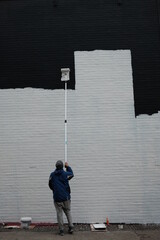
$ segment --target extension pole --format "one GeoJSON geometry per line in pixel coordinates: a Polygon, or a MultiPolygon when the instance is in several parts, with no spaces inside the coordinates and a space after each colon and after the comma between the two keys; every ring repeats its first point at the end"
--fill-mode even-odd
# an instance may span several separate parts
{"type": "Polygon", "coordinates": [[[67,162],[67,147],[68,143],[67,138],[67,81],[65,81],[65,119],[64,124],[65,122],[65,162],[67,162]]]}
{"type": "Polygon", "coordinates": [[[64,89],[65,91],[65,118],[64,122],[65,126],[65,134],[64,138],[65,137],[64,141],[65,145],[65,163],[68,162],[67,157],[67,147],[68,143],[67,136],[67,82],[69,79],[69,75],[70,69],[68,68],[62,68],[61,71],[62,76],[61,77],[61,81],[64,81],[65,85],[64,89]]]}

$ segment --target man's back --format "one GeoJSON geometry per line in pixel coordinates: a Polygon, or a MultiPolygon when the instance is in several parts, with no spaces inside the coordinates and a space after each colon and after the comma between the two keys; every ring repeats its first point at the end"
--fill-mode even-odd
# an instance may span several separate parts
{"type": "Polygon", "coordinates": [[[55,203],[56,202],[61,202],[65,201],[70,200],[70,189],[68,181],[70,179],[73,177],[73,172],[72,170],[68,165],[67,170],[67,171],[62,170],[64,169],[57,169],[53,172],[51,173],[49,183],[50,188],[53,190],[53,195],[55,203]]]}

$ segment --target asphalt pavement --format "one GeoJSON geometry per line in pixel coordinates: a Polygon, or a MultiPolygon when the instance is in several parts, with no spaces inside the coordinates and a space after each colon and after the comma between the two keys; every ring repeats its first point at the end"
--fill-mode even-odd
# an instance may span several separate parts
{"type": "Polygon", "coordinates": [[[88,229],[86,230],[77,230],[77,228],[73,234],[68,234],[66,229],[64,233],[64,236],[59,236],[58,233],[57,228],[49,229],[49,232],[47,228],[42,231],[41,229],[37,229],[36,231],[31,230],[15,229],[0,229],[0,240],[57,240],[61,239],[68,240],[160,240],[160,228],[158,227],[149,227],[141,228],[127,227],[123,229],[121,229],[121,230],[117,228],[113,229],[113,228],[109,229],[109,227],[106,231],[102,232],[101,231],[97,232],[92,231],[88,229]]]}

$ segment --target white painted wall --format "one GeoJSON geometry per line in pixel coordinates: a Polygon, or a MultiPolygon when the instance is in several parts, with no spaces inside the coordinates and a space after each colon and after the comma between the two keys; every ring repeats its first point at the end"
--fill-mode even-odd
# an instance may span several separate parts
{"type": "MultiPolygon", "coordinates": [[[[118,51],[105,51],[75,52],[76,86],[76,91],[68,90],[68,158],[76,177],[71,180],[72,196],[72,213],[74,222],[104,222],[108,215],[110,222],[143,223],[160,223],[160,187],[159,183],[160,163],[159,157],[160,153],[160,125],[160,114],[150,116],[144,115],[135,118],[134,111],[131,59],[130,50],[120,50],[118,51]]],[[[31,216],[34,222],[56,222],[56,215],[52,200],[52,194],[48,187],[48,178],[57,160],[64,159],[64,90],[48,90],[27,88],[25,89],[0,90],[0,167],[1,171],[0,178],[0,215],[3,221],[18,221],[23,216],[31,216]]]]}

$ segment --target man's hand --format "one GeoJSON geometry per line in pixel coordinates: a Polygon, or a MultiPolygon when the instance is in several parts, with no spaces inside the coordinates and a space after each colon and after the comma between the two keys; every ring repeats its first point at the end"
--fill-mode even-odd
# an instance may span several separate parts
{"type": "Polygon", "coordinates": [[[65,168],[67,168],[69,166],[67,161],[66,163],[65,161],[65,168]]]}

